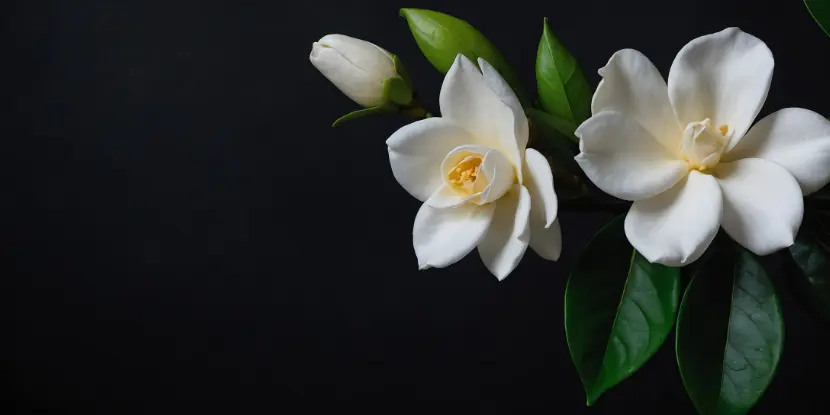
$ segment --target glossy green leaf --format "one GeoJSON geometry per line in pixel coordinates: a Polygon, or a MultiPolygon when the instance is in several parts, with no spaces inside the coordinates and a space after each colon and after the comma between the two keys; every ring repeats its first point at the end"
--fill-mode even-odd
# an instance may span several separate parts
{"type": "Polygon", "coordinates": [[[413,96],[413,91],[407,82],[401,77],[392,77],[386,79],[383,83],[385,101],[393,103],[402,106],[407,106],[412,102],[413,96]]]}
{"type": "Polygon", "coordinates": [[[586,391],[588,405],[593,404],[603,392],[616,385],[640,368],[660,347],[670,332],[679,300],[680,269],[650,263],[632,248],[626,238],[623,227],[624,219],[620,217],[612,221],[596,234],[577,262],[568,281],[565,294],[565,328],[570,353],[586,391]]]}
{"type": "Polygon", "coordinates": [[[374,107],[366,108],[349,113],[341,117],[334,121],[331,127],[335,127],[344,122],[370,115],[381,113],[391,112],[390,108],[383,106],[374,107]]]}
{"type": "Polygon", "coordinates": [[[514,72],[494,45],[482,34],[467,22],[449,15],[434,11],[421,9],[406,8],[401,10],[401,15],[406,18],[409,27],[419,47],[424,55],[434,67],[443,73],[447,73],[459,53],[463,54],[474,62],[479,58],[484,59],[497,70],[512,88],[524,106],[529,106],[530,103],[514,72]]]}
{"type": "Polygon", "coordinates": [[[807,209],[805,213],[804,220],[795,242],[789,249],[791,259],[788,263],[791,267],[791,272],[788,273],[790,286],[802,304],[815,315],[821,318],[826,322],[830,322],[830,222],[828,215],[807,209]]]}
{"type": "Polygon", "coordinates": [[[830,0],[803,0],[813,18],[827,35],[830,36],[830,0]]]}
{"type": "Polygon", "coordinates": [[[724,248],[712,255],[693,278],[684,295],[677,319],[676,354],[680,372],[688,394],[700,415],[745,415],[759,400],[773,378],[782,352],[784,329],[779,299],[775,289],[758,259],[746,250],[737,246],[733,249],[724,248]]]}
{"type": "Polygon", "coordinates": [[[559,120],[559,130],[572,137],[577,126],[591,116],[590,104],[592,99],[592,91],[584,75],[575,59],[560,41],[554,36],[549,27],[546,18],[543,25],[543,32],[537,51],[536,71],[537,87],[541,105],[544,110],[559,120]]]}

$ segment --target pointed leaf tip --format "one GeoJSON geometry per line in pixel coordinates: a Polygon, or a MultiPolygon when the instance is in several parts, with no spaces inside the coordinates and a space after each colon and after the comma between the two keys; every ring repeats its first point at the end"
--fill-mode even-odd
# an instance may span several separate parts
{"type": "Polygon", "coordinates": [[[482,58],[492,65],[512,88],[524,106],[529,106],[529,100],[526,93],[521,86],[515,73],[495,46],[480,32],[467,22],[453,16],[431,10],[421,9],[401,9],[401,13],[406,19],[411,32],[421,51],[431,64],[442,73],[447,74],[458,54],[463,54],[475,62],[478,58],[482,58]]]}
{"type": "Polygon", "coordinates": [[[593,93],[583,73],[575,59],[563,44],[553,35],[546,18],[543,25],[543,32],[537,49],[536,72],[537,88],[542,108],[547,112],[567,122],[565,130],[560,132],[572,136],[578,125],[591,116],[590,106],[593,93]]]}
{"type": "Polygon", "coordinates": [[[344,115],[337,119],[332,123],[332,127],[336,127],[344,122],[355,119],[370,115],[389,111],[388,107],[381,106],[377,106],[354,111],[344,115]]]}

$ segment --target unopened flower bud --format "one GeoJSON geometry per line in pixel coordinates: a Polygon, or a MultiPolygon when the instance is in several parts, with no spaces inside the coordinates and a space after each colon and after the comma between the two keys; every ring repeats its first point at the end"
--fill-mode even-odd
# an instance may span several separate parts
{"type": "Polygon", "coordinates": [[[310,56],[311,63],[342,92],[357,103],[365,107],[372,107],[384,105],[387,99],[384,89],[384,83],[387,79],[400,76],[395,68],[394,56],[385,50],[369,42],[343,35],[335,34],[329,34],[314,43],[310,56]]]}

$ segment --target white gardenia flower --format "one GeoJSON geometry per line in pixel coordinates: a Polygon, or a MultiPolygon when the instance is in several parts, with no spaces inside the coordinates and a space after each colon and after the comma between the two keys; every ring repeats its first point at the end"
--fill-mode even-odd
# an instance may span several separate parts
{"type": "Polygon", "coordinates": [[[616,197],[634,202],[625,220],[625,232],[630,243],[650,261],[671,266],[683,266],[698,259],[714,239],[720,226],[737,242],[757,255],[766,255],[791,245],[802,221],[804,196],[819,189],[830,181],[830,122],[819,114],[805,109],[787,108],[769,115],[750,129],[767,96],[774,64],[772,53],[761,40],[736,28],[727,29],[695,39],[682,48],[673,62],[666,83],[652,63],[640,52],[628,49],[615,53],[600,73],[603,78],[592,99],[592,116],[577,129],[581,153],[575,158],[591,180],[602,190],[616,197]]]}
{"type": "Polygon", "coordinates": [[[355,102],[365,107],[372,107],[384,104],[384,80],[398,76],[395,67],[393,57],[389,52],[369,42],[339,34],[330,34],[313,43],[312,50],[309,57],[312,64],[342,92],[355,102]]]}
{"type": "Polygon", "coordinates": [[[442,117],[427,118],[405,126],[394,133],[387,141],[390,162],[395,178],[414,197],[424,202],[415,219],[413,231],[413,242],[420,269],[445,267],[460,260],[476,247],[486,267],[501,281],[515,269],[529,245],[544,259],[557,260],[561,251],[561,233],[557,218],[558,201],[554,190],[551,169],[546,159],[534,149],[526,149],[529,131],[528,121],[515,94],[494,68],[482,59],[478,60],[481,71],[466,57],[459,54],[444,79],[439,99],[442,117]]]}

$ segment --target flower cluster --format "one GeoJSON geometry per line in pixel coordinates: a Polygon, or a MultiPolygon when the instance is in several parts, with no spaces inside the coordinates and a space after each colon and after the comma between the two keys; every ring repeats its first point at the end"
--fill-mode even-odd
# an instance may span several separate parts
{"type": "Polygon", "coordinates": [[[572,56],[551,32],[546,19],[536,58],[538,100],[532,102],[501,54],[482,34],[461,19],[428,10],[402,9],[423,56],[445,75],[439,98],[440,117],[424,109],[398,57],[371,43],[341,35],[328,35],[314,43],[310,60],[338,89],[365,108],[342,117],[340,121],[381,112],[406,114],[418,119],[394,132],[386,141],[392,174],[404,190],[422,203],[413,223],[413,246],[420,269],[448,267],[476,249],[488,270],[500,281],[513,272],[529,247],[543,259],[558,261],[562,248],[557,191],[570,195],[560,203],[628,211],[598,232],[572,269],[566,288],[565,325],[569,348],[590,403],[645,364],[676,326],[676,349],[680,373],[695,407],[701,414],[746,413],[759,400],[775,373],[783,345],[783,322],[776,290],[758,257],[776,254],[787,256],[793,273],[806,287],[807,305],[830,317],[830,300],[819,291],[830,284],[830,248],[818,226],[802,226],[803,221],[830,221],[823,192],[830,179],[830,120],[802,107],[781,109],[753,124],[764,105],[773,77],[773,52],[759,39],[734,27],[696,38],[680,49],[665,79],[644,54],[631,48],[615,52],[599,73],[603,79],[592,89],[572,56]],[[698,261],[692,282],[682,287],[681,268],[698,261]]]}

